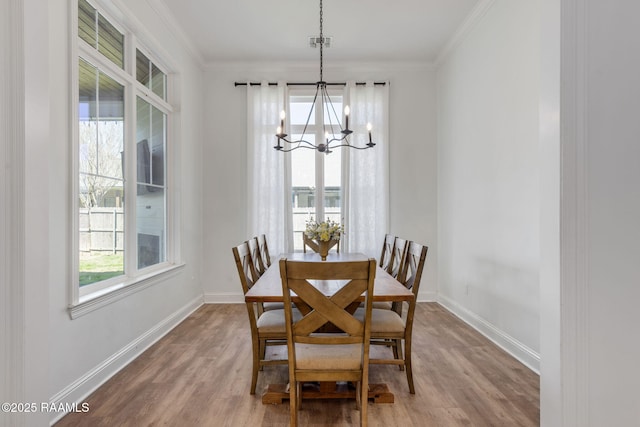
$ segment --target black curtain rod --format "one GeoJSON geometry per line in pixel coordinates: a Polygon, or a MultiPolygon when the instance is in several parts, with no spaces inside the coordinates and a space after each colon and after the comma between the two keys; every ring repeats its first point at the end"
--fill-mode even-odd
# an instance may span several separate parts
{"type": "MultiPolygon", "coordinates": [[[[316,86],[317,82],[313,83],[309,82],[305,82],[303,83],[286,83],[287,86],[316,86]]],[[[235,82],[235,86],[247,86],[249,83],[252,86],[259,86],[262,84],[259,82],[249,82],[251,83],[241,82],[235,82]]],[[[347,84],[343,82],[341,83],[326,83],[327,86],[344,86],[347,84]]],[[[374,82],[374,85],[386,85],[386,82],[374,82]]],[[[270,86],[277,86],[278,83],[270,82],[267,84],[270,86]]],[[[356,82],[355,85],[366,85],[366,82],[356,82]]]]}

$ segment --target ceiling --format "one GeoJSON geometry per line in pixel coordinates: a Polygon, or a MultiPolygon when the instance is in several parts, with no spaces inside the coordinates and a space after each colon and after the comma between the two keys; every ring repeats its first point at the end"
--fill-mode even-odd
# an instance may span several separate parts
{"type": "MultiPolygon", "coordinates": [[[[312,60],[318,58],[318,50],[308,46],[308,36],[319,35],[319,0],[158,0],[167,13],[171,15],[188,40],[206,63],[220,61],[289,61],[312,60]]],[[[481,0],[323,0],[324,35],[333,37],[331,48],[325,50],[325,60],[354,61],[433,61],[461,24],[481,0]]]]}

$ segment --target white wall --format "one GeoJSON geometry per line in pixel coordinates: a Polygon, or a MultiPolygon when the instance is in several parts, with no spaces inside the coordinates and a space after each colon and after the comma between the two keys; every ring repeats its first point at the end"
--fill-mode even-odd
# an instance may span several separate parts
{"type": "MultiPolygon", "coordinates": [[[[219,63],[208,66],[205,76],[206,92],[206,107],[204,161],[204,189],[205,217],[209,222],[205,232],[204,251],[211,270],[217,272],[215,279],[205,277],[204,284],[205,297],[208,302],[241,301],[242,294],[231,248],[250,237],[246,233],[246,88],[234,86],[234,82],[259,81],[295,81],[316,82],[318,78],[318,62],[308,63],[219,63]]],[[[420,298],[434,300],[437,285],[436,154],[435,75],[433,67],[423,64],[336,64],[329,61],[330,51],[325,53],[324,77],[327,81],[334,82],[350,79],[358,81],[390,81],[390,232],[405,238],[418,241],[430,247],[427,263],[420,288],[420,298]]],[[[381,248],[383,236],[379,236],[381,248]]]]}
{"type": "Polygon", "coordinates": [[[536,370],[539,363],[539,190],[538,127],[539,71],[539,16],[537,2],[496,0],[464,33],[438,63],[438,169],[439,301],[536,370]]]}
{"type": "MultiPolygon", "coordinates": [[[[561,334],[560,243],[560,76],[560,0],[541,0],[540,89],[539,127],[540,131],[539,157],[540,161],[540,245],[541,249],[540,272],[540,424],[544,426],[561,425],[563,406],[563,380],[561,334]]],[[[578,395],[573,391],[569,394],[578,395]]],[[[567,305],[566,298],[563,305],[567,305]]]]}
{"type": "MultiPolygon", "coordinates": [[[[40,402],[48,400],[47,325],[46,319],[48,290],[46,286],[48,266],[46,255],[48,240],[46,193],[39,192],[38,179],[23,173],[28,168],[39,169],[46,175],[48,154],[47,131],[49,126],[48,109],[48,70],[49,58],[41,53],[42,40],[47,38],[48,3],[41,0],[10,0],[2,4],[2,34],[0,49],[3,62],[0,131],[2,168],[0,197],[2,201],[0,243],[0,280],[2,291],[2,327],[0,350],[3,371],[0,392],[3,402],[40,402]],[[32,254],[34,262],[29,261],[32,254]]],[[[2,413],[0,425],[41,425],[47,422],[47,414],[2,413]]]]}
{"type": "MultiPolygon", "coordinates": [[[[177,76],[177,125],[174,129],[176,186],[172,189],[179,207],[178,216],[182,238],[182,260],[187,265],[175,274],[125,298],[71,321],[67,308],[69,301],[69,269],[72,262],[70,240],[73,235],[70,206],[70,145],[71,139],[70,112],[75,106],[70,98],[70,61],[76,61],[69,51],[69,2],[65,0],[49,1],[48,33],[39,39],[39,53],[49,58],[48,79],[49,98],[43,97],[44,118],[48,127],[46,131],[48,154],[44,158],[47,168],[27,168],[27,182],[37,183],[38,205],[48,209],[48,227],[45,231],[46,240],[32,243],[42,245],[42,253],[34,253],[28,264],[48,266],[47,278],[38,285],[49,292],[49,312],[34,313],[30,321],[47,326],[49,358],[39,362],[49,368],[49,387],[47,397],[55,402],[73,402],[83,397],[176,323],[202,303],[201,272],[202,253],[201,150],[203,142],[202,127],[202,72],[197,63],[171,33],[145,0],[127,1],[125,15],[141,32],[149,34],[148,39],[156,42],[157,52],[177,76]]],[[[53,419],[61,414],[49,414],[53,419]]]]}
{"type": "Polygon", "coordinates": [[[585,227],[577,229],[584,237],[586,259],[581,284],[586,291],[581,302],[585,313],[584,324],[588,332],[583,340],[589,356],[578,355],[587,368],[586,377],[587,400],[584,404],[590,426],[611,425],[640,425],[640,368],[640,342],[637,338],[636,326],[640,324],[640,273],[638,269],[640,230],[638,223],[640,216],[640,122],[639,118],[640,106],[640,51],[637,44],[640,33],[635,17],[640,16],[640,3],[625,1],[602,2],[586,0],[580,3],[586,11],[578,17],[579,28],[588,28],[587,37],[578,38],[576,50],[583,53],[585,86],[578,89],[585,108],[577,111],[585,115],[577,136],[584,144],[583,171],[581,186],[588,191],[585,200],[585,227]]]}

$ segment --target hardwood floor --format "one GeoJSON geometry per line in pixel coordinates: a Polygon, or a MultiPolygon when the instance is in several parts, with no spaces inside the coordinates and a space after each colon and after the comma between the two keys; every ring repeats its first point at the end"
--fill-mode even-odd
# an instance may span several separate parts
{"type": "MultiPolygon", "coordinates": [[[[289,404],[265,405],[261,403],[261,392],[268,383],[287,382],[287,366],[267,366],[259,375],[256,396],[249,395],[251,376],[251,352],[249,328],[245,306],[239,304],[204,305],[162,339],[86,399],[90,408],[89,413],[72,413],[60,420],[55,426],[142,426],[155,425],[178,426],[288,426],[289,404]]],[[[387,383],[395,396],[394,404],[369,403],[369,426],[539,426],[539,377],[436,303],[418,303],[414,324],[414,376],[416,395],[409,394],[405,373],[394,366],[372,365],[370,371],[370,383],[387,383]]],[[[353,401],[344,400],[304,401],[300,414],[300,425],[317,425],[345,426],[358,424],[358,414],[353,401]]],[[[372,347],[372,352],[389,350],[372,347]]],[[[274,352],[287,350],[274,347],[274,352]]]]}

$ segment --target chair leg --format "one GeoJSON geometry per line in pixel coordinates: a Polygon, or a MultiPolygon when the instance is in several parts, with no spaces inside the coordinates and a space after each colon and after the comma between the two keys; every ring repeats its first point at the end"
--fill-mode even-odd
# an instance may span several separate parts
{"type": "MultiPolygon", "coordinates": [[[[259,343],[259,360],[263,360],[265,359],[266,351],[266,340],[260,340],[259,343]]],[[[260,364],[259,370],[263,370],[263,366],[261,365],[260,364]]]]}
{"type": "Polygon", "coordinates": [[[399,359],[398,354],[397,342],[393,340],[388,340],[389,344],[387,344],[391,347],[393,354],[394,359],[399,359]]]}
{"type": "MultiPolygon", "coordinates": [[[[394,357],[399,360],[403,360],[402,340],[401,339],[397,339],[395,340],[394,351],[394,357]]],[[[399,364],[399,368],[401,371],[404,370],[404,366],[399,364]]]]}
{"type": "Polygon", "coordinates": [[[412,373],[411,352],[411,340],[409,339],[405,341],[405,365],[407,378],[409,389],[411,394],[415,394],[415,390],[414,385],[412,373]]]}
{"type": "Polygon", "coordinates": [[[289,383],[289,393],[290,415],[290,426],[294,427],[298,427],[298,409],[297,405],[298,401],[298,384],[293,384],[289,383]]]}
{"type": "Polygon", "coordinates": [[[355,389],[356,399],[356,409],[361,410],[362,403],[361,402],[361,397],[362,383],[360,382],[356,382],[355,386],[356,390],[355,389]]]}
{"type": "Polygon", "coordinates": [[[367,413],[368,405],[368,379],[364,377],[362,382],[359,382],[360,390],[359,396],[360,404],[360,425],[364,427],[368,426],[368,417],[367,413]]]}
{"type": "Polygon", "coordinates": [[[250,391],[250,394],[254,396],[257,383],[258,372],[260,368],[259,344],[258,341],[254,339],[252,343],[253,362],[252,371],[252,379],[250,391]]]}

